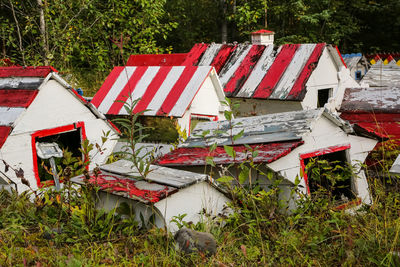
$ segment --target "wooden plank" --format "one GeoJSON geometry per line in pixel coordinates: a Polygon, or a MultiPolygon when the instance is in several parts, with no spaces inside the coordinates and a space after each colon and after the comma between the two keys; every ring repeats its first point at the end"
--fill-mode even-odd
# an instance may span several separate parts
{"type": "Polygon", "coordinates": [[[287,96],[288,101],[289,100],[303,100],[306,92],[305,90],[305,86],[314,69],[316,68],[320,57],[326,45],[325,43],[318,43],[315,48],[297,79],[290,92],[287,96]]]}
{"type": "Polygon", "coordinates": [[[220,73],[226,62],[237,47],[237,45],[234,45],[224,44],[216,56],[213,60],[211,64],[215,69],[218,75],[220,73]]]}
{"type": "Polygon", "coordinates": [[[240,90],[236,96],[238,97],[242,97],[249,98],[253,95],[257,87],[265,75],[268,71],[274,60],[273,45],[268,45],[263,52],[262,56],[261,56],[250,75],[246,81],[243,85],[240,90]]]}
{"type": "Polygon", "coordinates": [[[222,44],[220,44],[212,43],[207,49],[201,58],[198,64],[198,66],[210,66],[214,59],[216,57],[220,50],[222,46],[222,44]]]}
{"type": "Polygon", "coordinates": [[[0,90],[0,106],[5,107],[28,107],[32,102],[38,93],[38,91],[36,90],[25,90],[14,89],[10,90],[0,90]]]}
{"type": "Polygon", "coordinates": [[[184,89],[184,90],[180,95],[174,106],[171,110],[168,115],[175,117],[182,117],[197,93],[206,79],[209,75],[213,67],[207,66],[199,66],[194,74],[184,89]]]}
{"type": "Polygon", "coordinates": [[[198,43],[196,44],[195,44],[187,55],[186,59],[185,60],[182,64],[182,66],[196,66],[201,58],[201,57],[208,47],[210,45],[202,43],[198,43]]]}
{"type": "Polygon", "coordinates": [[[224,90],[225,92],[229,92],[233,95],[238,92],[247,79],[256,64],[262,55],[262,54],[265,49],[265,45],[252,45],[250,49],[238,68],[237,68],[232,77],[226,84],[224,90]]]}
{"type": "MultiPolygon", "coordinates": [[[[102,90],[103,86],[102,86],[100,94],[105,94],[102,100],[97,107],[99,111],[105,114],[108,114],[108,112],[113,103],[114,103],[115,99],[123,89],[126,84],[134,72],[137,67],[126,67],[121,69],[117,68],[114,72],[118,73],[118,77],[114,80],[114,75],[109,79],[107,79],[105,83],[108,83],[104,87],[109,90],[102,90]],[[114,82],[110,85],[109,82],[114,82]]],[[[96,96],[92,101],[96,100],[96,96]]]]}
{"type": "Polygon", "coordinates": [[[168,96],[174,86],[186,67],[184,66],[179,66],[177,67],[173,67],[169,72],[165,79],[162,83],[158,90],[155,94],[153,98],[150,102],[147,107],[148,111],[145,112],[144,115],[153,116],[155,116],[158,111],[161,107],[165,100],[166,96],[168,96]]]}
{"type": "Polygon", "coordinates": [[[121,73],[124,69],[124,67],[115,67],[112,71],[107,77],[105,81],[100,88],[93,98],[91,102],[95,107],[99,108],[100,104],[104,101],[104,99],[108,94],[108,93],[116,81],[119,77],[121,73]]]}
{"type": "MultiPolygon", "coordinates": [[[[245,44],[239,44],[237,48],[234,50],[229,59],[219,74],[220,79],[221,83],[224,88],[226,87],[225,86],[239,67],[242,62],[250,50],[252,46],[253,45],[245,44]]],[[[224,90],[226,94],[227,93],[231,93],[232,92],[225,91],[225,89],[224,90]]]]}
{"type": "Polygon", "coordinates": [[[285,99],[291,90],[297,79],[301,71],[304,67],[311,54],[316,46],[316,44],[301,44],[297,50],[291,61],[269,98],[270,99],[281,99],[281,100],[285,99]]]}
{"type": "Polygon", "coordinates": [[[25,110],[25,108],[17,107],[12,108],[6,107],[0,107],[0,125],[5,126],[11,126],[14,122],[25,110]]]}
{"type": "Polygon", "coordinates": [[[57,70],[50,66],[26,67],[19,67],[14,66],[10,67],[0,67],[0,77],[45,77],[51,72],[57,72],[57,70]]]}
{"type": "Polygon", "coordinates": [[[0,78],[0,89],[28,89],[35,90],[39,88],[39,87],[42,83],[44,79],[45,78],[37,77],[8,77],[6,78],[0,78]]]}
{"type": "Polygon", "coordinates": [[[186,86],[192,78],[196,71],[197,71],[197,67],[193,66],[187,66],[173,87],[165,99],[159,110],[157,111],[156,115],[161,116],[163,116],[168,115],[178,100],[184,90],[185,90],[186,86]]]}
{"type": "Polygon", "coordinates": [[[253,96],[255,98],[260,98],[265,99],[269,97],[275,88],[275,87],[286,69],[291,61],[299,45],[293,44],[287,44],[282,46],[281,50],[278,54],[273,63],[266,74],[263,79],[258,86],[253,96]]]}

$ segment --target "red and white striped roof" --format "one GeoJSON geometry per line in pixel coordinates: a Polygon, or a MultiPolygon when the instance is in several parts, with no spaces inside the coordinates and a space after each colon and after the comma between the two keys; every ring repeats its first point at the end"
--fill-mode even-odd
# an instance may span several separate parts
{"type": "MultiPolygon", "coordinates": [[[[233,44],[213,44],[209,45],[201,44],[196,44],[188,54],[188,57],[192,55],[192,62],[196,65],[210,65],[215,67],[220,79],[226,95],[234,97],[287,100],[303,100],[306,92],[306,84],[310,76],[317,65],[321,55],[325,48],[328,48],[331,53],[337,54],[336,49],[324,43],[314,44],[285,44],[274,50],[273,45],[233,44]],[[198,56],[197,60],[193,59],[194,56],[198,56]]],[[[342,64],[340,60],[336,60],[341,55],[334,55],[336,61],[342,64]]]]}
{"type": "Polygon", "coordinates": [[[12,130],[13,124],[17,119],[30,105],[37,95],[39,86],[41,85],[45,77],[51,72],[56,71],[55,69],[50,66],[38,67],[0,67],[0,148],[2,147],[12,130]]]}
{"type": "Polygon", "coordinates": [[[135,104],[132,108],[133,113],[145,111],[143,115],[152,116],[165,116],[182,117],[205,80],[209,75],[212,69],[212,66],[128,66],[124,67],[115,67],[109,75],[91,102],[101,112],[105,114],[118,115],[127,115],[127,111],[124,107],[124,103],[131,104],[135,104]]]}

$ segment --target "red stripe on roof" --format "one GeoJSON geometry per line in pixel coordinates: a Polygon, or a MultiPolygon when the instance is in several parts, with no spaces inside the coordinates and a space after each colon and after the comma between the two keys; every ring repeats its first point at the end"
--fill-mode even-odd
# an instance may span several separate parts
{"type": "Polygon", "coordinates": [[[111,88],[119,76],[120,74],[124,69],[124,67],[115,67],[112,71],[108,76],[105,81],[100,88],[93,98],[91,102],[94,106],[99,107],[101,103],[104,99],[111,88]]]}
{"type": "Polygon", "coordinates": [[[338,55],[340,58],[344,66],[347,68],[347,67],[346,63],[345,63],[343,58],[337,46],[335,46],[336,52],[337,50],[338,55]]]}
{"type": "Polygon", "coordinates": [[[176,53],[174,54],[152,54],[132,55],[130,56],[126,64],[126,66],[178,66],[182,64],[185,60],[187,55],[187,53],[176,53]]]}
{"type": "Polygon", "coordinates": [[[38,92],[38,90],[29,90],[17,89],[13,89],[11,90],[0,90],[0,106],[5,107],[28,107],[32,102],[36,96],[38,92]]]}
{"type": "Polygon", "coordinates": [[[185,60],[182,64],[184,66],[192,66],[197,65],[201,57],[209,46],[208,44],[200,43],[196,43],[187,55],[186,59],[185,60]]]}
{"type": "Polygon", "coordinates": [[[218,74],[219,74],[221,70],[230,56],[233,51],[237,48],[237,45],[230,45],[224,44],[220,49],[217,55],[213,60],[211,64],[212,67],[213,65],[215,69],[218,74]]]}
{"type": "Polygon", "coordinates": [[[285,44],[282,48],[279,54],[278,54],[270,68],[258,86],[253,96],[255,98],[267,98],[270,96],[281,77],[290,63],[297,49],[301,45],[297,44],[285,44]]]}
{"type": "Polygon", "coordinates": [[[160,68],[156,75],[151,82],[147,88],[144,94],[137,104],[133,110],[133,113],[138,113],[146,110],[147,107],[165,80],[168,74],[172,68],[172,66],[168,66],[170,67],[166,67],[160,68]]]}
{"type": "Polygon", "coordinates": [[[266,46],[262,45],[253,45],[250,49],[246,56],[243,60],[240,65],[232,76],[232,77],[226,85],[223,92],[233,94],[239,90],[247,79],[256,63],[257,63],[263,52],[266,46]]]}
{"type": "Polygon", "coordinates": [[[358,125],[366,130],[370,132],[372,132],[379,136],[384,138],[387,137],[390,139],[400,141],[400,124],[396,122],[379,122],[375,123],[367,122],[358,122],[357,125],[358,125]]]}
{"type": "Polygon", "coordinates": [[[11,127],[5,126],[0,126],[0,148],[2,148],[2,147],[5,142],[11,131],[11,127]]]}
{"type": "Polygon", "coordinates": [[[118,114],[124,105],[127,100],[129,103],[129,98],[131,94],[135,89],[137,84],[140,80],[148,68],[147,66],[143,67],[137,67],[124,87],[114,102],[111,106],[107,114],[118,114]]]}
{"type": "Polygon", "coordinates": [[[160,109],[156,114],[156,115],[161,116],[163,116],[169,113],[172,109],[176,103],[189,82],[193,76],[197,69],[197,67],[195,66],[186,66],[184,70],[179,78],[169,93],[162,105],[160,109]]]}
{"type": "Polygon", "coordinates": [[[5,77],[45,77],[51,72],[58,72],[57,70],[50,66],[27,67],[14,66],[10,66],[12,67],[0,67],[0,77],[4,78],[5,77]]]}
{"type": "Polygon", "coordinates": [[[320,57],[325,46],[325,43],[320,43],[315,46],[315,47],[304,67],[293,86],[286,99],[294,100],[293,99],[299,100],[303,98],[304,98],[306,91],[304,90],[307,82],[312,73],[316,67],[318,63],[320,57]]]}
{"type": "Polygon", "coordinates": [[[340,117],[343,119],[350,121],[351,123],[364,122],[376,123],[379,122],[396,122],[396,123],[400,121],[400,114],[398,113],[350,113],[346,112],[341,114],[340,117]]]}
{"type": "Polygon", "coordinates": [[[195,166],[202,166],[207,165],[206,158],[211,156],[215,164],[222,164],[239,163],[251,160],[252,155],[252,150],[256,151],[258,151],[258,155],[252,159],[254,163],[270,163],[286,155],[295,148],[304,143],[303,141],[294,141],[290,142],[285,142],[262,144],[258,144],[250,145],[251,149],[250,151],[246,146],[242,145],[234,146],[233,149],[235,150],[236,154],[235,160],[226,153],[224,147],[218,147],[211,153],[208,148],[200,148],[196,147],[188,148],[187,147],[179,148],[163,156],[158,162],[159,165],[174,166],[188,165],[195,166]]]}

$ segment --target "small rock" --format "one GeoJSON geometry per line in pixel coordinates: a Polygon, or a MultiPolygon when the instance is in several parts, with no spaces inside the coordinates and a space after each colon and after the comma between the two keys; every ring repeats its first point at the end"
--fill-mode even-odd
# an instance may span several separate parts
{"type": "Polygon", "coordinates": [[[215,254],[216,250],[216,242],[214,238],[210,233],[200,232],[184,227],[177,231],[174,237],[175,241],[177,245],[180,250],[187,254],[192,253],[196,251],[203,253],[208,256],[215,254]]]}

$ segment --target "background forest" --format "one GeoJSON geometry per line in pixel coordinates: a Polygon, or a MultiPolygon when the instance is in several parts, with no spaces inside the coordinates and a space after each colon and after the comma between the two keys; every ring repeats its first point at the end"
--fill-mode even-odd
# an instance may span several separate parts
{"type": "Polygon", "coordinates": [[[342,53],[362,52],[367,53],[400,51],[400,0],[381,0],[377,1],[363,0],[356,1],[334,0],[188,0],[72,0],[0,0],[0,58],[8,58],[19,65],[52,65],[61,72],[69,74],[71,83],[83,88],[90,94],[100,85],[114,65],[123,65],[130,54],[153,53],[188,52],[195,42],[239,42],[248,41],[250,32],[263,28],[275,31],[275,44],[290,43],[325,42],[337,45],[342,53]]]}

